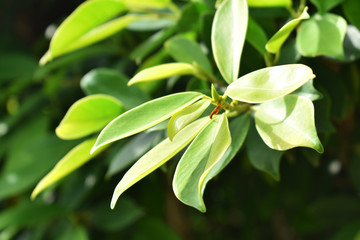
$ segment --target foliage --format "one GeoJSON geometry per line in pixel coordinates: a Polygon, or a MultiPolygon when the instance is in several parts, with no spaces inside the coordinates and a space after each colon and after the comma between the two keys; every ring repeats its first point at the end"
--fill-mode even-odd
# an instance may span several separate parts
{"type": "MultiPolygon", "coordinates": [[[[70,7],[74,10],[67,18],[63,12],[55,21],[60,24],[52,36],[48,49],[37,64],[48,43],[38,35],[32,49],[26,53],[9,50],[0,55],[0,105],[0,160],[2,164],[0,179],[0,203],[4,210],[0,215],[0,239],[86,239],[93,238],[116,239],[120,237],[136,239],[222,238],[226,235],[235,239],[320,239],[355,239],[359,235],[358,176],[358,132],[355,126],[358,111],[360,35],[356,0],[270,0],[266,1],[226,0],[177,1],[163,0],[89,0],[70,7]],[[205,214],[183,206],[180,202],[190,206],[205,214]],[[114,192],[109,209],[110,194],[115,186],[114,192]]],[[[12,9],[9,3],[3,7],[12,9]]],[[[15,38],[9,35],[9,43],[15,38]]]]}

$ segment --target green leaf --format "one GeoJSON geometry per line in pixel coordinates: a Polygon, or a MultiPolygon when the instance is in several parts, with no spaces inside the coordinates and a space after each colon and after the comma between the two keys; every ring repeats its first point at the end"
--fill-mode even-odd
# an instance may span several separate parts
{"type": "Polygon", "coordinates": [[[165,28],[173,26],[175,23],[176,22],[172,19],[161,18],[159,19],[140,19],[133,22],[127,26],[127,29],[133,31],[157,31],[162,29],[165,28]]]}
{"type": "Polygon", "coordinates": [[[194,140],[188,148],[178,163],[174,176],[173,185],[174,193],[180,201],[197,209],[202,212],[206,212],[206,208],[202,196],[203,195],[206,183],[205,179],[206,179],[209,173],[220,160],[223,156],[231,143],[231,137],[228,125],[228,121],[226,115],[222,113],[221,117],[214,118],[211,122],[194,140]]]}
{"type": "Polygon", "coordinates": [[[290,0],[247,0],[249,7],[291,7],[292,5],[292,1],[290,0]]]}
{"type": "Polygon", "coordinates": [[[127,6],[128,8],[136,10],[141,9],[160,9],[168,7],[171,3],[171,0],[121,0],[121,2],[124,2],[127,6]]]}
{"type": "Polygon", "coordinates": [[[345,57],[345,61],[353,62],[354,61],[360,58],[360,32],[356,27],[352,25],[348,25],[345,37],[343,46],[344,48],[345,57]]]}
{"type": "Polygon", "coordinates": [[[178,36],[168,40],[165,44],[165,47],[169,53],[176,61],[181,62],[192,64],[195,62],[200,66],[208,73],[212,73],[212,70],[211,65],[207,57],[204,53],[199,45],[195,42],[184,37],[178,36]]]}
{"type": "Polygon", "coordinates": [[[331,10],[333,8],[343,2],[345,0],[310,0],[310,2],[311,2],[316,6],[320,13],[324,13],[331,10]]]}
{"type": "Polygon", "coordinates": [[[255,168],[259,170],[267,173],[271,175],[275,180],[279,181],[280,179],[279,168],[280,162],[283,152],[281,151],[274,150],[268,147],[260,137],[255,128],[256,127],[252,127],[248,135],[246,145],[248,155],[250,162],[255,168]]]}
{"type": "Polygon", "coordinates": [[[128,83],[128,85],[131,85],[135,83],[143,82],[147,82],[168,78],[173,76],[190,75],[197,75],[197,71],[193,65],[186,63],[166,63],[168,64],[164,64],[145,69],[136,74],[128,83]]]}
{"type": "Polygon", "coordinates": [[[228,87],[224,94],[236,100],[252,103],[260,103],[284,96],[294,91],[308,81],[314,78],[315,76],[312,71],[308,66],[300,64],[288,64],[290,65],[275,66],[261,69],[250,73],[240,78],[228,86],[228,87]]]}
{"type": "Polygon", "coordinates": [[[91,139],[87,140],[80,144],[74,148],[64,156],[48,174],[43,178],[41,180],[37,185],[31,194],[31,198],[34,199],[38,194],[51,185],[63,178],[83,165],[87,162],[92,159],[105,148],[100,149],[94,154],[90,155],[90,151],[96,140],[96,137],[91,139]]]}
{"type": "Polygon", "coordinates": [[[26,226],[35,226],[38,224],[45,223],[50,220],[57,217],[65,216],[67,210],[63,207],[55,204],[51,204],[36,202],[23,202],[13,207],[1,211],[0,216],[0,230],[10,226],[14,227],[14,226],[22,228],[26,226]]]}
{"type": "Polygon", "coordinates": [[[232,141],[229,147],[219,162],[216,163],[216,164],[209,173],[206,178],[204,182],[204,189],[205,187],[207,182],[222,171],[222,169],[226,167],[226,166],[236,155],[242,146],[248,133],[249,128],[250,124],[250,115],[248,114],[242,114],[242,115],[231,121],[229,125],[231,136],[232,141]]]}
{"type": "Polygon", "coordinates": [[[274,53],[278,53],[280,50],[283,44],[290,35],[293,30],[297,27],[302,20],[311,18],[307,12],[307,6],[299,17],[292,20],[287,23],[267,42],[266,46],[266,50],[269,52],[274,53]]]}
{"type": "Polygon", "coordinates": [[[118,99],[123,104],[126,109],[130,109],[150,100],[149,96],[141,90],[136,86],[127,86],[128,78],[123,75],[119,72],[112,69],[98,68],[93,70],[92,70],[84,76],[81,80],[80,85],[84,92],[89,95],[92,94],[104,94],[112,96],[118,99]]]}
{"type": "Polygon", "coordinates": [[[324,151],[323,147],[317,135],[315,126],[314,115],[314,107],[311,101],[307,98],[301,96],[289,95],[282,98],[261,104],[259,110],[256,111],[255,118],[256,127],[260,135],[266,144],[271,148],[278,150],[285,150],[300,146],[312,148],[321,153],[324,151]]]}
{"type": "Polygon", "coordinates": [[[5,163],[0,176],[0,200],[3,200],[11,196],[20,195],[26,190],[34,188],[36,184],[56,163],[64,154],[69,151],[74,144],[72,141],[63,141],[54,135],[45,135],[40,138],[33,138],[33,135],[26,135],[24,132],[21,137],[31,139],[30,143],[22,147],[16,146],[15,152],[8,157],[5,163]]]}
{"type": "Polygon", "coordinates": [[[159,131],[146,132],[138,134],[128,141],[125,145],[121,146],[120,150],[111,158],[106,176],[112,176],[127,167],[144,154],[152,147],[158,143],[160,139],[161,135],[159,131]]]}
{"type": "Polygon", "coordinates": [[[360,29],[360,14],[359,16],[360,2],[357,0],[345,0],[342,5],[343,10],[346,17],[349,21],[350,23],[354,25],[359,29],[360,29]]]}
{"type": "Polygon", "coordinates": [[[31,77],[34,73],[37,68],[37,64],[36,59],[32,59],[34,58],[25,54],[13,53],[8,53],[6,54],[2,53],[0,57],[0,83],[11,80],[15,78],[27,77],[31,77]]]}
{"type": "Polygon", "coordinates": [[[155,147],[148,152],[133,165],[126,173],[122,179],[116,187],[111,202],[111,208],[114,208],[117,200],[122,193],[137,182],[149,174],[162,165],[176,154],[186,146],[205,126],[211,122],[211,121],[207,116],[192,123],[186,127],[174,137],[173,142],[168,138],[163,141],[155,147]]]}
{"type": "Polygon", "coordinates": [[[210,105],[211,101],[206,99],[203,99],[189,106],[178,112],[170,118],[167,129],[168,135],[170,140],[172,140],[176,134],[180,131],[187,125],[194,120],[201,116],[201,115],[207,108],[210,105]]]}
{"type": "Polygon", "coordinates": [[[299,28],[298,34],[296,39],[299,52],[304,56],[309,57],[314,57],[318,56],[323,55],[331,56],[337,58],[344,59],[343,42],[346,32],[347,24],[345,19],[338,15],[327,13],[323,15],[316,14],[308,20],[301,24],[299,28]]]}
{"type": "Polygon", "coordinates": [[[229,84],[238,78],[240,64],[240,60],[246,34],[248,18],[248,9],[246,0],[224,0],[217,10],[214,19],[212,29],[212,48],[215,60],[216,63],[223,77],[229,84]]]}
{"type": "Polygon", "coordinates": [[[248,22],[247,32],[246,35],[246,39],[257,51],[263,55],[265,55],[267,53],[265,47],[265,46],[268,41],[268,39],[265,32],[264,31],[261,27],[253,18],[249,17],[248,22]]]}
{"type": "Polygon", "coordinates": [[[130,55],[130,58],[136,61],[136,62],[140,62],[152,52],[156,49],[168,38],[173,34],[176,29],[175,27],[170,27],[170,28],[162,30],[156,33],[151,36],[145,41],[136,47],[130,55]]]}
{"type": "Polygon", "coordinates": [[[323,95],[320,92],[314,88],[313,83],[313,79],[311,79],[311,80],[307,82],[302,86],[300,88],[293,92],[293,94],[306,97],[313,101],[320,99],[321,99],[323,95]]]}
{"type": "Polygon", "coordinates": [[[63,139],[74,139],[83,137],[100,130],[116,117],[120,115],[124,110],[122,104],[116,99],[110,96],[98,94],[85,97],[79,100],[72,105],[59,125],[56,129],[57,136],[63,139]]]}
{"type": "Polygon", "coordinates": [[[40,62],[42,64],[54,58],[63,54],[86,46],[103,39],[113,34],[123,28],[136,19],[134,16],[125,16],[109,22],[108,21],[126,10],[126,5],[120,1],[116,0],[94,0],[90,1],[86,1],[77,8],[58,28],[50,43],[49,51],[45,55],[40,62]]]}
{"type": "Polygon", "coordinates": [[[103,230],[107,232],[113,232],[126,229],[140,219],[144,214],[143,210],[138,206],[129,198],[124,197],[120,199],[119,198],[116,211],[111,210],[108,205],[108,200],[102,202],[94,208],[92,204],[92,211],[90,212],[90,216],[92,224],[97,228],[103,230]]]}
{"type": "Polygon", "coordinates": [[[193,92],[187,92],[183,93],[178,93],[155,99],[128,111],[118,117],[109,123],[101,132],[91,152],[94,152],[98,148],[109,143],[132,135],[142,131],[155,125],[170,117],[177,112],[190,105],[203,96],[201,93],[193,92]]]}

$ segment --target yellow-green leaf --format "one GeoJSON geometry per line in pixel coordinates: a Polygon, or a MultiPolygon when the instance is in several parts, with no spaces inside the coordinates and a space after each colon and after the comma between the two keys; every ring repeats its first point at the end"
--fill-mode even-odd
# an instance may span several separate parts
{"type": "Polygon", "coordinates": [[[41,192],[48,187],[66,176],[83,165],[87,162],[92,159],[104,149],[104,148],[99,149],[95,154],[90,155],[90,151],[92,147],[96,140],[96,137],[91,139],[87,140],[80,144],[74,148],[64,156],[48,174],[43,178],[41,180],[37,185],[33,191],[31,197],[33,199],[41,192]]]}
{"type": "Polygon", "coordinates": [[[345,19],[339,15],[328,13],[322,15],[316,14],[309,19],[300,25],[296,41],[297,47],[302,56],[313,57],[324,55],[331,56],[336,58],[343,59],[344,57],[343,43],[345,36],[347,27],[347,23],[345,19]]]}
{"type": "Polygon", "coordinates": [[[134,76],[128,83],[128,85],[131,85],[135,83],[143,82],[147,82],[168,78],[173,76],[190,75],[197,75],[197,71],[193,65],[186,63],[166,63],[168,64],[163,64],[148,68],[141,71],[134,76]]]}
{"type": "Polygon", "coordinates": [[[320,153],[324,151],[321,143],[317,135],[314,118],[314,107],[312,102],[308,98],[295,95],[289,95],[282,98],[261,104],[260,109],[255,112],[255,121],[257,130],[264,141],[269,147],[278,150],[285,150],[300,146],[313,148],[320,153]]]}
{"type": "Polygon", "coordinates": [[[121,1],[115,0],[94,0],[90,1],[86,1],[77,8],[59,27],[52,38],[48,52],[43,57],[40,61],[41,65],[54,58],[69,52],[85,47],[108,37],[123,29],[135,20],[149,17],[145,15],[127,15],[113,19],[122,13],[127,10],[127,6],[121,1]]]}
{"type": "Polygon", "coordinates": [[[155,99],[130,110],[124,113],[109,123],[101,132],[91,152],[104,145],[117,140],[124,138],[142,131],[155,125],[163,121],[184,108],[201,98],[203,94],[195,92],[186,92],[182,93],[178,93],[155,99]]]}
{"type": "Polygon", "coordinates": [[[301,64],[290,64],[288,65],[284,65],[265,68],[252,72],[240,78],[228,86],[225,94],[236,100],[252,103],[260,103],[278,98],[288,94],[300,87],[305,83],[315,77],[312,71],[312,69],[305,65],[301,64]]]}
{"type": "Polygon", "coordinates": [[[249,7],[291,7],[292,5],[292,1],[290,0],[247,0],[249,7]]]}
{"type": "Polygon", "coordinates": [[[300,16],[288,22],[267,42],[266,46],[265,46],[267,51],[273,53],[278,53],[280,50],[283,44],[290,35],[293,30],[297,27],[302,20],[310,18],[309,14],[307,12],[307,7],[306,7],[303,12],[300,16]]]}
{"type": "Polygon", "coordinates": [[[173,142],[168,138],[163,141],[156,146],[148,152],[142,157],[129,169],[116,187],[111,202],[111,208],[114,208],[117,200],[122,193],[137,182],[149,174],[162,165],[176,154],[188,144],[189,144],[194,137],[209,123],[211,122],[210,118],[205,117],[192,123],[187,126],[174,137],[173,142]]]}
{"type": "Polygon", "coordinates": [[[215,61],[223,77],[229,84],[238,78],[241,55],[245,39],[248,19],[248,9],[246,0],[223,0],[216,12],[213,23],[211,39],[212,41],[212,48],[215,61]]]}
{"type": "Polygon", "coordinates": [[[215,117],[212,121],[194,140],[188,148],[180,160],[176,169],[173,182],[173,187],[175,194],[180,201],[197,209],[202,212],[206,211],[205,205],[202,197],[205,187],[206,181],[205,180],[209,173],[220,160],[227,150],[231,143],[231,136],[229,131],[227,118],[225,114],[223,114],[219,117],[215,117]]]}
{"type": "Polygon", "coordinates": [[[199,117],[206,109],[209,105],[210,105],[211,101],[207,99],[203,99],[185,108],[174,115],[169,119],[167,130],[169,139],[172,140],[176,134],[188,124],[199,117]]]}
{"type": "Polygon", "coordinates": [[[63,119],[59,125],[56,129],[57,136],[63,139],[74,139],[83,137],[100,130],[108,124],[112,120],[124,112],[124,108],[119,100],[115,98],[108,95],[97,94],[95,95],[87,96],[77,101],[71,106],[63,119]]]}

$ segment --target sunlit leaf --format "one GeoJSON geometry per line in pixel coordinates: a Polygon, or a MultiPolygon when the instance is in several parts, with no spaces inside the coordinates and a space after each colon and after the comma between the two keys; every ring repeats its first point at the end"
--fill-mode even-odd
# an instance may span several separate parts
{"type": "Polygon", "coordinates": [[[266,144],[270,147],[277,150],[285,150],[300,146],[312,148],[321,153],[324,151],[316,132],[314,117],[314,107],[311,101],[305,97],[294,95],[289,95],[282,98],[261,104],[260,109],[255,112],[255,119],[256,127],[260,135],[266,144]]]}
{"type": "Polygon", "coordinates": [[[176,134],[188,124],[199,117],[207,108],[210,105],[211,101],[206,99],[197,102],[185,108],[177,113],[171,117],[169,122],[168,123],[167,131],[168,133],[169,139],[172,140],[176,134]]]}
{"type": "Polygon", "coordinates": [[[222,75],[226,82],[230,83],[238,78],[241,55],[245,39],[248,19],[248,9],[246,0],[224,0],[217,10],[214,19],[212,29],[212,48],[215,60],[216,63],[222,75]]]}
{"type": "Polygon", "coordinates": [[[179,36],[172,38],[165,43],[165,47],[170,54],[176,61],[181,62],[192,64],[195,62],[205,70],[206,72],[211,73],[212,71],[211,65],[207,57],[204,53],[201,48],[197,43],[186,38],[184,37],[179,36]]]}
{"type": "Polygon", "coordinates": [[[250,73],[240,78],[228,86],[225,94],[234,99],[245,102],[254,103],[260,103],[284,96],[285,95],[292,92],[311,79],[315,77],[310,67],[300,64],[288,64],[290,65],[275,66],[261,69],[250,73]]]}
{"type": "Polygon", "coordinates": [[[290,0],[247,0],[249,7],[291,7],[292,3],[292,1],[290,0]]]}
{"type": "Polygon", "coordinates": [[[209,173],[220,160],[223,156],[231,143],[231,136],[229,131],[227,118],[225,114],[223,114],[219,117],[215,117],[212,121],[194,140],[185,152],[177,166],[174,177],[173,183],[173,187],[175,194],[180,201],[197,209],[202,212],[207,211],[202,197],[204,192],[206,182],[204,181],[209,173]]]}
{"type": "Polygon", "coordinates": [[[41,192],[48,187],[66,176],[75,170],[80,167],[100,153],[104,148],[98,150],[95,154],[90,155],[90,151],[96,140],[96,138],[92,138],[94,139],[87,140],[80,144],[74,148],[64,156],[48,174],[43,178],[41,180],[37,185],[33,191],[31,197],[33,199],[41,192]]]}
{"type": "Polygon", "coordinates": [[[327,13],[323,15],[316,14],[306,21],[302,23],[299,29],[298,34],[296,39],[299,52],[304,56],[310,57],[314,57],[318,56],[323,55],[331,56],[337,58],[344,59],[343,42],[346,32],[347,24],[345,19],[338,15],[327,13]]]}
{"type": "Polygon", "coordinates": [[[229,127],[231,135],[232,140],[230,145],[223,156],[210,171],[205,180],[203,186],[204,189],[208,181],[221,172],[223,168],[225,168],[228,163],[234,158],[242,146],[248,133],[249,128],[250,124],[250,115],[248,114],[243,114],[230,122],[229,127]]]}
{"type": "Polygon", "coordinates": [[[150,98],[146,93],[142,91],[136,86],[127,86],[128,81],[129,79],[119,72],[113,69],[97,68],[85,74],[81,80],[80,85],[84,92],[89,95],[92,94],[103,94],[110,95],[120,100],[126,109],[130,109],[150,100],[150,98]]]}
{"type": "Polygon", "coordinates": [[[124,138],[142,131],[155,125],[170,117],[177,112],[190,105],[203,96],[201,93],[193,92],[186,92],[184,93],[178,93],[155,99],[128,111],[118,117],[112,121],[102,130],[91,152],[93,152],[102,145],[124,138]]]}
{"type": "Polygon", "coordinates": [[[320,13],[324,13],[331,10],[333,8],[343,2],[345,0],[310,0],[310,2],[311,2],[316,6],[320,13]]]}
{"type": "Polygon", "coordinates": [[[187,126],[180,132],[176,135],[172,141],[168,138],[163,141],[148,152],[142,157],[129,169],[116,187],[111,202],[111,208],[114,208],[117,200],[122,193],[137,182],[149,174],[162,165],[176,154],[188,144],[189,144],[194,137],[211,121],[207,116],[192,123],[187,126]]]}
{"type": "Polygon", "coordinates": [[[107,22],[126,10],[126,5],[120,1],[116,0],[93,0],[91,1],[86,1],[82,4],[60,25],[52,39],[50,45],[49,50],[46,55],[41,61],[41,64],[63,54],[91,44],[95,42],[103,39],[109,36],[128,25],[131,21],[135,20],[134,16],[128,16],[107,22]]]}
{"type": "Polygon", "coordinates": [[[168,64],[163,64],[156,66],[143,70],[138,73],[129,81],[128,85],[131,85],[135,83],[143,82],[147,82],[168,78],[173,76],[190,75],[197,75],[197,71],[193,65],[186,63],[166,63],[168,64]]]}
{"type": "Polygon", "coordinates": [[[310,18],[309,14],[307,12],[307,6],[299,17],[292,20],[287,23],[267,42],[266,47],[267,51],[272,52],[270,53],[275,53],[279,52],[283,44],[290,35],[293,30],[295,29],[302,20],[310,18]]]}
{"type": "Polygon", "coordinates": [[[96,132],[100,130],[105,126],[112,120],[121,114],[124,110],[122,104],[116,99],[110,96],[98,94],[85,97],[79,100],[72,105],[59,125],[56,129],[57,136],[63,139],[74,139],[86,136],[92,133],[96,132]]]}
{"type": "Polygon", "coordinates": [[[246,146],[249,159],[250,163],[257,169],[265,172],[269,174],[276,180],[280,180],[280,176],[279,172],[280,162],[282,156],[284,152],[275,150],[268,147],[261,138],[253,126],[250,131],[246,140],[246,146]]]}

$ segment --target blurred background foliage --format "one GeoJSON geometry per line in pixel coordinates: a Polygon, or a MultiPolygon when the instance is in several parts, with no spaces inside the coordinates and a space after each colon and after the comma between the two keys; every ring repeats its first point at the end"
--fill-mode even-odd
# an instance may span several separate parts
{"type": "MultiPolygon", "coordinates": [[[[199,41],[209,50],[211,25],[215,9],[215,0],[191,1],[174,1],[182,11],[178,20],[158,22],[154,25],[140,22],[99,43],[59,58],[41,67],[37,63],[47,49],[53,30],[83,1],[33,0],[1,0],[0,5],[0,145],[0,240],[7,239],[167,239],[322,239],[343,240],[360,238],[360,162],[359,99],[360,74],[359,70],[360,44],[359,21],[348,6],[351,0],[339,1],[330,12],[343,16],[349,23],[343,45],[345,52],[345,60],[338,60],[330,57],[302,58],[296,48],[294,39],[287,41],[280,55],[278,64],[301,62],[309,65],[317,76],[314,81],[315,87],[323,94],[323,98],[315,102],[316,125],[326,153],[320,155],[309,149],[298,148],[282,153],[271,152],[252,136],[258,134],[252,129],[245,145],[228,167],[210,183],[204,196],[208,211],[204,214],[182,204],[174,196],[171,186],[171,177],[178,158],[174,159],[160,170],[153,173],[130,189],[119,200],[115,210],[110,210],[109,205],[113,190],[128,166],[163,137],[163,131],[152,131],[116,143],[110,150],[103,153],[41,194],[36,200],[30,202],[30,194],[39,180],[72,148],[80,141],[65,141],[56,137],[54,130],[72,103],[88,94],[105,93],[119,98],[128,109],[150,99],[174,92],[189,90],[209,91],[209,86],[187,76],[187,81],[168,80],[126,89],[126,82],[137,70],[173,60],[162,43],[177,33],[199,41]],[[249,158],[264,158],[270,154],[279,154],[280,181],[276,181],[268,174],[254,168],[249,158]],[[105,79],[103,84],[99,85],[99,79],[105,79]]],[[[250,13],[269,38],[291,17],[286,8],[250,8],[250,13]]],[[[241,75],[265,66],[263,57],[246,41],[241,64],[241,75]]],[[[310,15],[317,11],[315,5],[308,1],[310,15]]]]}

